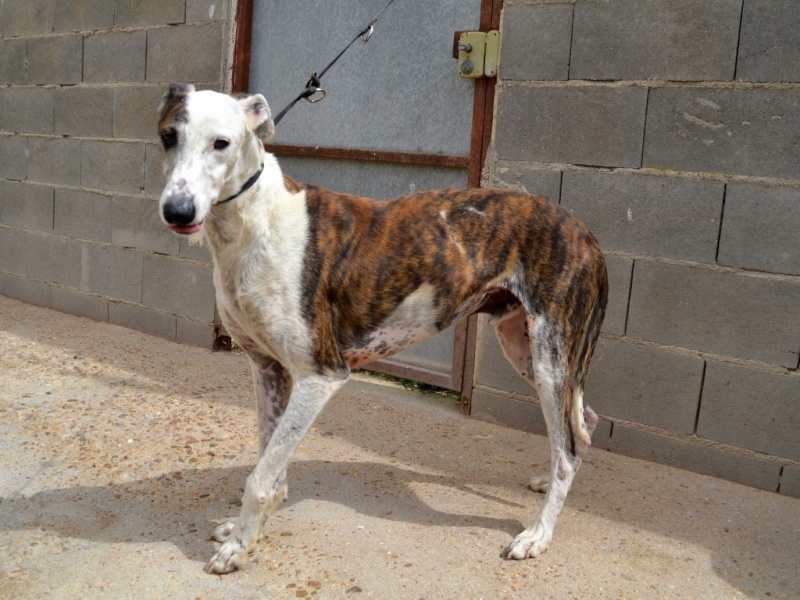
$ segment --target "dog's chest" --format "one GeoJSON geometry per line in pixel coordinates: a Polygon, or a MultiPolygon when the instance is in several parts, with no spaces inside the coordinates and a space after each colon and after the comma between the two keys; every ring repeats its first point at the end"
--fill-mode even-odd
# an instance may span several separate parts
{"type": "Polygon", "coordinates": [[[262,256],[250,256],[237,265],[216,265],[214,274],[218,308],[222,322],[230,334],[247,352],[270,356],[286,364],[308,360],[310,334],[301,313],[300,282],[296,273],[300,270],[291,256],[284,257],[283,265],[279,267],[262,256]]]}

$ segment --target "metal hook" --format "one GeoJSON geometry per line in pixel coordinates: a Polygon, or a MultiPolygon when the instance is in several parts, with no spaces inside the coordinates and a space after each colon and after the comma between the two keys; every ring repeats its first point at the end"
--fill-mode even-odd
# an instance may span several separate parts
{"type": "Polygon", "coordinates": [[[369,42],[374,31],[374,27],[373,25],[369,25],[367,29],[361,36],[362,44],[366,44],[369,42]]]}
{"type": "Polygon", "coordinates": [[[312,104],[317,103],[321,101],[326,97],[327,93],[322,88],[317,88],[312,95],[303,98],[308,102],[312,104]],[[322,94],[320,96],[316,97],[318,94],[322,94]]]}
{"type": "Polygon", "coordinates": [[[326,92],[320,87],[320,77],[314,72],[306,83],[306,89],[301,96],[308,102],[313,104],[322,101],[326,96],[326,92]]]}

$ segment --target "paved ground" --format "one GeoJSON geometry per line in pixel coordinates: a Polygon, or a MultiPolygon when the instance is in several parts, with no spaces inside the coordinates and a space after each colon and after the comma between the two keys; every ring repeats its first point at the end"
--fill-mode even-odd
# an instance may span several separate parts
{"type": "Polygon", "coordinates": [[[800,598],[800,500],[599,451],[591,452],[576,480],[549,552],[535,561],[503,562],[497,553],[534,515],[542,498],[523,487],[530,474],[546,471],[546,439],[460,416],[453,401],[361,381],[352,382],[332,401],[302,446],[290,471],[290,500],[266,528],[266,536],[244,570],[222,577],[201,572],[213,546],[207,539],[215,520],[235,513],[244,479],[257,458],[249,372],[243,358],[181,346],[117,327],[67,316],[0,297],[0,598],[167,598],[171,599],[328,598],[800,598]]]}

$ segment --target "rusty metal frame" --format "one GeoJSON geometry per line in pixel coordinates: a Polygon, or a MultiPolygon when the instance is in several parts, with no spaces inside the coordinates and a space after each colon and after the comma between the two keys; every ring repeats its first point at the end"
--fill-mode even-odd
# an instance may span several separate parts
{"type": "Polygon", "coordinates": [[[269,152],[281,156],[291,156],[378,162],[456,168],[469,168],[469,156],[431,154],[373,150],[352,148],[305,146],[282,144],[269,144],[265,147],[269,152]]]}
{"type": "MultiPolygon", "coordinates": [[[[461,156],[385,151],[354,148],[317,147],[279,144],[269,145],[268,150],[277,155],[407,164],[467,169],[467,182],[469,187],[480,187],[482,169],[490,144],[496,79],[482,78],[475,80],[469,156],[461,156]]],[[[462,392],[462,411],[469,414],[471,402],[477,330],[477,317],[473,316],[457,325],[454,334],[454,350],[451,373],[445,373],[386,359],[370,364],[370,369],[395,376],[411,379],[462,392]]],[[[252,32],[253,0],[238,0],[236,11],[232,73],[232,93],[248,93],[252,32]]],[[[503,0],[482,0],[479,27],[482,32],[499,28],[500,16],[503,0]]],[[[220,336],[226,335],[215,312],[215,331],[220,331],[220,336]]]]}
{"type": "Polygon", "coordinates": [[[253,0],[238,0],[235,17],[234,42],[234,49],[232,71],[232,93],[247,93],[249,86],[249,77],[251,57],[253,0]]]}
{"type": "MultiPolygon", "coordinates": [[[[496,78],[489,79],[484,77],[475,81],[472,129],[470,151],[470,163],[468,169],[468,186],[480,188],[482,171],[490,147],[493,122],[493,111],[495,99],[496,78]]],[[[456,340],[462,339],[462,354],[454,357],[454,371],[458,365],[460,375],[457,388],[461,393],[461,409],[464,414],[470,414],[473,386],[478,323],[478,315],[473,315],[459,325],[456,334],[456,340]]],[[[481,0],[480,31],[499,30],[503,0],[481,0]]],[[[459,348],[456,344],[456,354],[459,348]]]]}

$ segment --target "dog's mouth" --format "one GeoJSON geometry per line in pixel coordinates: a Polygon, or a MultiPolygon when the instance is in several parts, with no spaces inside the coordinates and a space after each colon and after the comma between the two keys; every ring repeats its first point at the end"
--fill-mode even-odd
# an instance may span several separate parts
{"type": "Polygon", "coordinates": [[[197,224],[185,225],[168,225],[168,228],[172,231],[179,234],[188,235],[198,233],[201,229],[202,222],[197,224]]]}

